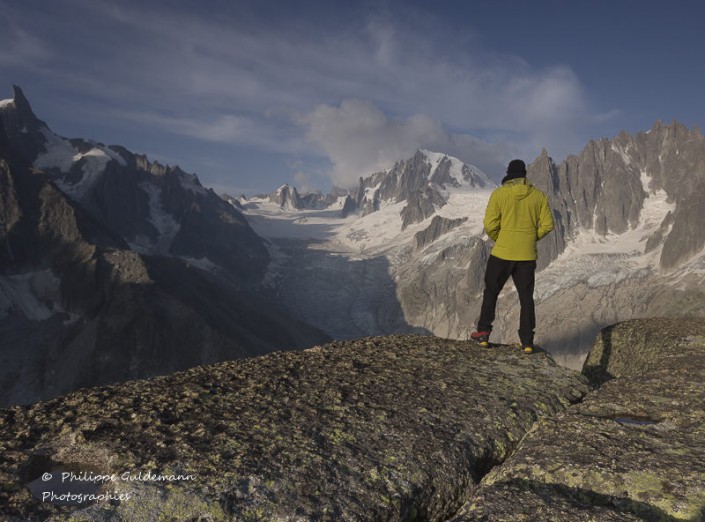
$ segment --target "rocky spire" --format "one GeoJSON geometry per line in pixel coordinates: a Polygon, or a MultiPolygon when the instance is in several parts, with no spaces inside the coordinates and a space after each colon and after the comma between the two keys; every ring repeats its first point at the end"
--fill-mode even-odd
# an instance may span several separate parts
{"type": "Polygon", "coordinates": [[[17,151],[21,153],[27,160],[32,161],[40,151],[43,151],[46,138],[40,131],[47,127],[46,123],[38,119],[32,110],[30,105],[21,88],[14,85],[14,102],[4,107],[0,115],[0,123],[7,137],[17,151]]]}
{"type": "Polygon", "coordinates": [[[301,210],[303,207],[299,194],[295,187],[292,187],[287,184],[283,184],[276,192],[269,195],[269,201],[273,202],[280,206],[280,208],[291,210],[301,210]]]}
{"type": "Polygon", "coordinates": [[[45,123],[37,118],[22,90],[19,86],[13,84],[14,103],[17,120],[20,129],[25,128],[28,130],[35,130],[42,127],[46,127],[45,123]]]}

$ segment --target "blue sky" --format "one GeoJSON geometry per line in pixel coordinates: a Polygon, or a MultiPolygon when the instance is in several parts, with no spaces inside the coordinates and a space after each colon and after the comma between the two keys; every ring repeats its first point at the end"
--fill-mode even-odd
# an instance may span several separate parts
{"type": "Polygon", "coordinates": [[[648,129],[657,121],[705,124],[705,4],[696,0],[654,1],[582,1],[436,0],[432,1],[208,0],[196,1],[0,0],[0,98],[11,97],[13,83],[22,87],[37,115],[61,136],[90,138],[109,144],[119,144],[163,163],[176,164],[198,175],[204,185],[235,194],[267,193],[287,181],[305,190],[351,185],[358,179],[424,148],[456,155],[499,179],[507,161],[517,156],[533,162],[544,146],[556,161],[581,150],[589,139],[648,129]]]}

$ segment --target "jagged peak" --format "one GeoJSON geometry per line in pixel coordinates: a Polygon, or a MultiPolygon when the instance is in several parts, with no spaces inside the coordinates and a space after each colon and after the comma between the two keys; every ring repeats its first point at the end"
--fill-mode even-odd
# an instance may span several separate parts
{"type": "Polygon", "coordinates": [[[45,122],[37,118],[32,109],[28,100],[19,86],[13,84],[13,99],[4,100],[0,101],[0,108],[12,108],[15,115],[14,119],[19,128],[33,129],[37,130],[43,127],[49,128],[45,122]]]}
{"type": "Polygon", "coordinates": [[[13,85],[13,96],[16,103],[25,103],[29,105],[28,101],[23,92],[21,88],[17,85],[13,85]]]}
{"type": "Polygon", "coordinates": [[[39,121],[32,109],[28,100],[19,86],[13,85],[14,104],[17,111],[20,117],[25,117],[30,118],[34,120],[39,121]]]}
{"type": "Polygon", "coordinates": [[[302,205],[301,200],[297,189],[286,182],[275,191],[268,196],[269,201],[276,203],[282,208],[292,210],[302,210],[302,205]]]}
{"type": "Polygon", "coordinates": [[[554,164],[553,159],[548,153],[547,148],[543,147],[539,156],[532,164],[541,164],[550,166],[554,164]]]}
{"type": "MultiPolygon", "coordinates": [[[[692,132],[687,126],[675,119],[669,124],[663,122],[663,121],[658,118],[647,133],[652,132],[666,131],[667,132],[692,132]]],[[[692,130],[694,132],[699,132],[699,128],[696,124],[692,130]]]]}
{"type": "Polygon", "coordinates": [[[296,191],[296,188],[291,186],[287,183],[285,183],[279,187],[276,192],[279,193],[283,192],[284,191],[292,191],[290,190],[296,191]]]}

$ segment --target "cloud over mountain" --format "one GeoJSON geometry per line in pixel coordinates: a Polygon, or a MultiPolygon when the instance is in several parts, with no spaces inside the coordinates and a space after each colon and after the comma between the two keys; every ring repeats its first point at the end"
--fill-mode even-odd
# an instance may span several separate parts
{"type": "Polygon", "coordinates": [[[416,149],[427,147],[444,151],[462,158],[474,161],[480,167],[491,171],[503,161],[505,152],[498,147],[477,139],[468,134],[454,134],[445,129],[441,122],[422,114],[415,114],[403,119],[392,119],[369,100],[345,99],[339,106],[321,105],[301,119],[307,130],[307,136],[332,162],[331,179],[336,186],[348,187],[356,183],[361,174],[383,170],[402,158],[410,157],[416,149]]]}

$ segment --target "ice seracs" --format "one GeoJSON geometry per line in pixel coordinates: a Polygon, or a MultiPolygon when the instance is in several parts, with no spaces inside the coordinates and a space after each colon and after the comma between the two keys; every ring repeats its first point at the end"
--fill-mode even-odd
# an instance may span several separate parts
{"type": "Polygon", "coordinates": [[[6,319],[13,314],[20,314],[29,320],[42,321],[49,318],[56,313],[63,312],[59,289],[61,282],[50,269],[46,269],[5,276],[0,275],[0,320],[6,319]]]}

